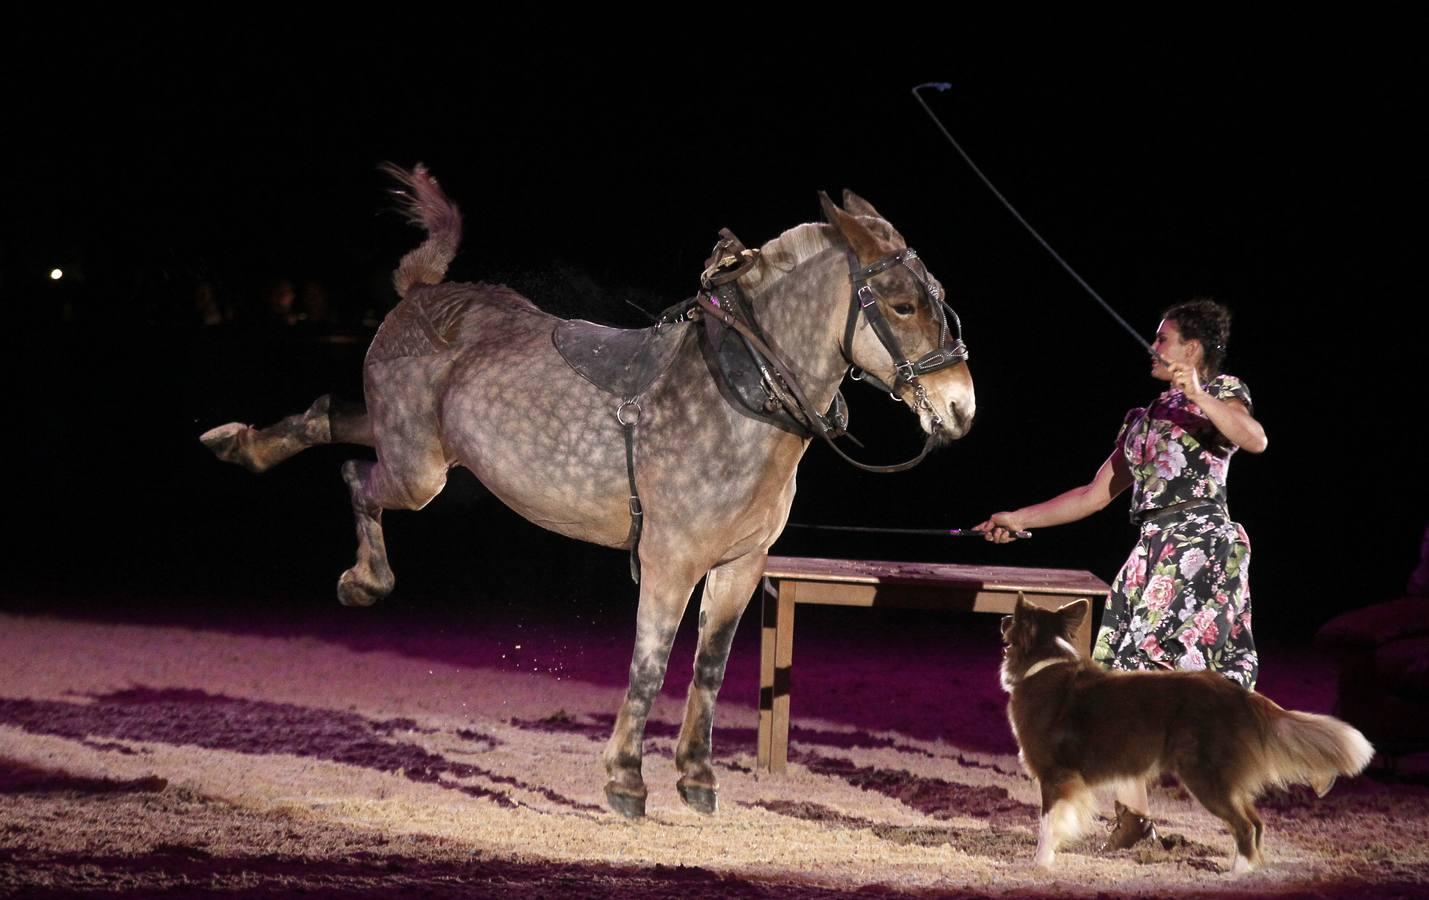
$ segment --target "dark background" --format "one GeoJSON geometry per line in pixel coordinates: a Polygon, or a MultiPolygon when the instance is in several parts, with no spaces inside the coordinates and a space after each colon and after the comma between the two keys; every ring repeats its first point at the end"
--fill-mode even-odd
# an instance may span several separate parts
{"type": "MultiPolygon", "coordinates": [[[[971,350],[980,414],[971,434],[908,475],[866,476],[812,446],[803,465],[792,521],[910,527],[961,527],[1087,481],[1109,451],[1124,412],[1159,392],[1137,347],[975,181],[909,94],[922,81],[954,83],[928,101],[993,180],[1085,278],[1148,337],[1166,305],[1202,293],[1231,305],[1236,319],[1226,368],[1249,383],[1271,448],[1233,462],[1231,509],[1251,534],[1257,634],[1301,638],[1336,611],[1397,594],[1414,563],[1425,518],[1422,287],[1418,279],[1423,103],[1412,66],[1390,50],[1366,57],[1146,53],[1089,65],[1007,55],[974,62],[947,49],[879,56],[875,50],[561,49],[532,34],[447,35],[432,21],[419,41],[404,31],[359,39],[242,28],[189,34],[143,27],[81,47],[21,29],[4,63],[7,130],[0,292],[9,423],[3,445],[10,522],[2,600],[23,608],[335,607],[331,586],[353,555],[352,525],[337,465],[353,451],[322,447],[259,477],[212,460],[195,438],[229,419],[263,423],[303,409],[320,392],[358,393],[365,340],[391,303],[390,271],[421,236],[391,213],[378,162],[427,162],[465,213],[465,236],[452,278],[507,281],[556,313],[627,325],[689,294],[720,226],[755,246],[818,214],[816,190],[856,189],[895,223],[948,287],[971,350]],[[264,300],[287,279],[309,320],[277,322],[264,300]],[[203,325],[202,295],[222,322],[203,325]]],[[[424,512],[387,514],[398,610],[518,603],[533,616],[633,614],[623,553],[575,544],[521,521],[460,472],[424,512]]],[[[786,533],[776,553],[1087,568],[1109,580],[1135,538],[1121,499],[1102,514],[1007,548],[945,539],[786,533]]],[[[871,390],[852,385],[853,428],[879,462],[910,455],[921,441],[913,418],[871,390]]]]}

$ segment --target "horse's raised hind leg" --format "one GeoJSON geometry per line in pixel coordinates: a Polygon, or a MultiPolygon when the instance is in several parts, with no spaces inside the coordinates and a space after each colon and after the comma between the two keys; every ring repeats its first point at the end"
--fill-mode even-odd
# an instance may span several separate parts
{"type": "MultiPolygon", "coordinates": [[[[652,702],[661,689],[674,636],[699,573],[667,564],[651,565],[652,554],[641,553],[643,568],[634,648],[629,673],[629,686],[603,757],[610,779],[605,788],[607,800],[612,809],[629,818],[644,816],[647,792],[641,772],[644,729],[652,702]]],[[[651,548],[651,541],[642,542],[642,549],[651,548]]]]}
{"type": "Polygon", "coordinates": [[[371,480],[374,463],[349,460],[342,465],[342,476],[350,492],[358,542],[356,561],[352,567],[342,573],[338,581],[337,594],[342,605],[365,607],[388,595],[395,586],[395,578],[388,562],[381,520],[382,507],[368,499],[365,484],[371,480]]]}
{"type": "Polygon", "coordinates": [[[256,473],[260,473],[310,447],[330,443],[351,443],[372,446],[371,430],[364,408],[332,404],[328,394],[316,399],[306,412],[289,416],[270,426],[260,429],[242,423],[232,422],[210,429],[200,436],[200,441],[221,460],[240,465],[256,473]]]}
{"type": "Polygon", "coordinates": [[[305,413],[289,416],[271,426],[261,429],[237,422],[228,423],[209,430],[200,436],[200,441],[221,460],[240,465],[256,473],[262,472],[308,447],[330,442],[331,434],[328,415],[330,404],[329,395],[323,395],[317,399],[305,413]]]}
{"type": "Polygon", "coordinates": [[[437,457],[435,461],[428,459],[424,465],[410,467],[404,472],[408,477],[399,481],[393,478],[385,461],[369,462],[351,460],[343,464],[342,475],[350,490],[358,543],[356,563],[339,577],[337,592],[340,603],[349,606],[369,606],[391,593],[395,585],[395,579],[388,562],[381,519],[383,509],[420,509],[439,493],[446,481],[447,465],[437,457]]]}
{"type": "Polygon", "coordinates": [[[760,551],[714,568],[707,574],[701,603],[699,639],[682,727],[676,749],[675,762],[681,776],[677,783],[679,794],[686,805],[699,812],[708,814],[716,812],[718,782],[711,765],[714,707],[724,676],[732,642],[740,619],[764,570],[767,552],[760,551]]]}

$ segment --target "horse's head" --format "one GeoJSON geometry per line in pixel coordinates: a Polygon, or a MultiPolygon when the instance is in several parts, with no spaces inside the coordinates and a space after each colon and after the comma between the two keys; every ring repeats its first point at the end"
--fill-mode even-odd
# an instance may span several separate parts
{"type": "Polygon", "coordinates": [[[916,410],[925,431],[951,440],[962,437],[970,429],[975,412],[975,393],[957,316],[945,301],[943,289],[894,227],[865,200],[845,190],[843,210],[821,193],[825,217],[841,236],[849,251],[852,304],[841,347],[847,359],[916,410]]]}

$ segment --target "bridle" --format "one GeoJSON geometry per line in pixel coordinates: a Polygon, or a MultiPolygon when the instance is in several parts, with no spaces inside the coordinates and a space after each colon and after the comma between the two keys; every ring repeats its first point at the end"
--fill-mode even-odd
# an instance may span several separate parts
{"type": "Polygon", "coordinates": [[[781,393],[786,394],[813,434],[822,438],[843,459],[858,468],[875,473],[889,473],[909,470],[921,462],[938,442],[938,432],[947,427],[934,408],[920,377],[965,362],[968,356],[958,316],[942,297],[942,291],[908,263],[918,258],[915,250],[906,247],[863,267],[855,254],[849,250],[851,292],[847,324],[840,349],[855,380],[863,380],[899,399],[895,390],[905,383],[914,390],[914,406],[930,415],[931,430],[923,448],[913,459],[887,466],[869,465],[852,458],[833,441],[838,432],[810,402],[785,362],[763,339],[757,325],[735,311],[749,308],[739,297],[737,278],[753,264],[755,251],[745,250],[727,229],[720,232],[725,239],[717,246],[711,262],[720,260],[723,250],[739,246],[741,253],[723,257],[730,265],[711,264],[701,281],[704,289],[693,300],[698,308],[739,332],[769,362],[781,393]],[[939,346],[913,361],[907,356],[881,309],[870,279],[900,264],[914,276],[939,323],[939,346]],[[894,383],[891,387],[854,364],[850,353],[860,311],[896,365],[894,383]]]}
{"type": "Polygon", "coordinates": [[[916,250],[906,247],[861,268],[852,249],[847,250],[850,261],[852,291],[844,337],[840,349],[850,368],[850,377],[869,383],[897,400],[897,388],[905,383],[914,390],[916,406],[929,414],[934,431],[945,426],[936,412],[919,377],[966,362],[969,355],[962,338],[960,319],[944,298],[942,290],[911,265],[910,261],[918,259],[916,250]],[[912,361],[904,351],[880,305],[871,281],[876,276],[900,264],[914,277],[939,324],[938,346],[912,361]],[[875,335],[894,361],[895,377],[892,387],[863,370],[852,359],[853,338],[861,311],[875,335]]]}

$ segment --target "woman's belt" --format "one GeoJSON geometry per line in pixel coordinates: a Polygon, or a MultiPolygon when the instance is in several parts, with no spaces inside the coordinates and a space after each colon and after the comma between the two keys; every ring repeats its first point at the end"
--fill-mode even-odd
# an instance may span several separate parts
{"type": "Polygon", "coordinates": [[[1191,500],[1156,509],[1132,511],[1131,522],[1139,527],[1148,524],[1159,524],[1172,519],[1177,519],[1191,512],[1200,512],[1217,513],[1228,518],[1228,510],[1222,502],[1211,500],[1191,500]]]}

